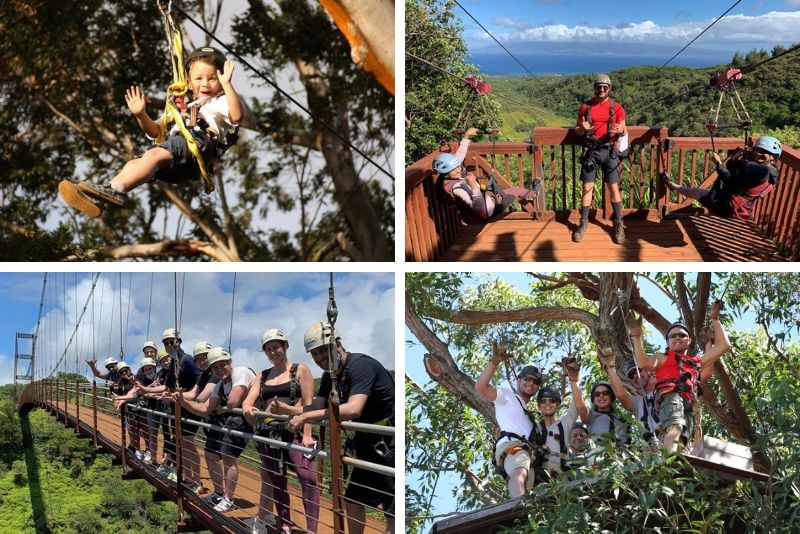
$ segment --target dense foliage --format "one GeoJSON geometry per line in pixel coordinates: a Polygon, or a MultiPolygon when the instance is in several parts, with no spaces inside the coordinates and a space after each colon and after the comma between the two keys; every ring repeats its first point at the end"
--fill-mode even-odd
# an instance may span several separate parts
{"type": "MultiPolygon", "coordinates": [[[[655,285],[670,303],[650,301],[669,322],[677,318],[682,304],[674,300],[685,289],[688,295],[722,298],[727,304],[724,319],[734,348],[722,359],[755,434],[749,439],[738,439],[702,402],[702,424],[705,434],[749,445],[754,454],[764,454],[773,483],[763,486],[740,483],[728,486],[692,471],[675,458],[663,463],[635,447],[625,459],[610,453],[593,487],[539,486],[531,495],[526,519],[513,530],[535,532],[636,532],[653,530],[706,532],[747,531],[791,532],[800,514],[797,485],[800,438],[795,431],[800,423],[800,375],[796,363],[800,357],[800,277],[795,273],[753,273],[717,273],[705,290],[688,276],[679,277],[674,273],[641,273],[635,276],[636,285],[655,285]],[[636,475],[631,477],[631,465],[639,465],[636,475]]],[[[498,275],[468,275],[457,273],[408,273],[406,282],[407,298],[422,321],[441,340],[470,385],[486,366],[489,340],[502,338],[516,356],[513,364],[531,363],[547,370],[544,382],[560,386],[555,360],[574,352],[582,366],[581,383],[586,394],[590,383],[606,377],[595,357],[599,342],[577,321],[542,320],[522,322],[501,319],[504,312],[529,307],[575,308],[598,314],[598,303],[580,273],[559,273],[550,278],[531,278],[530,290],[519,290],[498,275]],[[456,315],[487,310],[497,312],[497,319],[483,324],[464,324],[452,321],[456,315]]],[[[492,471],[491,460],[495,426],[488,415],[477,412],[465,398],[449,391],[444,381],[423,383],[406,380],[407,524],[416,533],[430,526],[429,514],[454,511],[434,508],[436,496],[451,491],[460,512],[507,500],[504,481],[492,471]]],[[[705,386],[724,404],[728,403],[716,378],[705,386]]],[[[505,386],[509,379],[506,368],[492,382],[505,386]]],[[[650,353],[663,347],[645,345],[650,353]]]]}
{"type": "Polygon", "coordinates": [[[122,480],[120,467],[114,466],[112,455],[95,452],[86,438],[77,437],[73,429],[68,429],[43,410],[35,410],[21,418],[16,414],[13,402],[5,396],[11,392],[8,386],[3,388],[0,406],[3,410],[0,449],[2,456],[0,467],[0,532],[107,533],[134,532],[154,534],[173,530],[177,512],[175,504],[170,501],[154,500],[154,490],[143,480],[122,480]],[[6,403],[14,407],[14,412],[6,419],[6,403]]]}
{"type": "MultiPolygon", "coordinates": [[[[234,86],[241,92],[248,76],[256,80],[247,102],[256,114],[256,123],[240,132],[240,142],[225,155],[215,194],[203,195],[197,182],[166,188],[159,181],[135,190],[129,209],[107,210],[101,219],[91,220],[67,207],[56,194],[61,179],[87,179],[100,184],[114,176],[126,162],[152,146],[128,110],[123,97],[129,86],[138,84],[147,95],[149,116],[159,118],[171,73],[160,15],[153,2],[92,0],[75,4],[48,0],[41,2],[5,2],[0,5],[3,34],[0,51],[5,74],[0,82],[0,235],[7,246],[0,255],[5,261],[117,258],[283,260],[392,259],[394,212],[390,180],[242,65],[234,72],[234,86]],[[280,229],[265,225],[266,217],[291,220],[280,229]]],[[[280,1],[276,3],[250,2],[235,18],[229,45],[366,154],[391,173],[394,127],[394,100],[352,62],[349,45],[317,1],[280,1]]],[[[179,6],[212,32],[220,30],[221,0],[190,0],[179,6]]],[[[174,10],[173,15],[184,31],[195,27],[174,10]]],[[[185,42],[185,48],[214,44],[204,35],[202,42],[185,42]]]]}

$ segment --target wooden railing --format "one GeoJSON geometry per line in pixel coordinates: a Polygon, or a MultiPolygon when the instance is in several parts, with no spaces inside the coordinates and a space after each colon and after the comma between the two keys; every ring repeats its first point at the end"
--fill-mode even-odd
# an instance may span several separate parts
{"type": "MultiPolygon", "coordinates": [[[[675,211],[701,211],[691,199],[668,193],[657,177],[665,169],[677,183],[693,187],[710,187],[716,178],[711,153],[711,139],[707,137],[669,138],[667,128],[631,126],[629,130],[630,153],[622,161],[620,186],[623,197],[623,215],[627,217],[645,216],[655,211],[662,215],[675,211]]],[[[573,128],[542,127],[534,129],[532,142],[473,143],[470,147],[465,162],[480,178],[492,174],[502,186],[518,185],[529,187],[535,178],[543,178],[546,192],[546,208],[553,213],[579,209],[581,192],[580,175],[581,138],[575,134],[573,128]]],[[[464,226],[457,208],[438,194],[434,174],[431,170],[432,160],[441,152],[454,152],[458,145],[452,143],[406,167],[406,260],[411,261],[435,261],[449,248],[464,226]]],[[[774,241],[787,259],[796,260],[800,254],[800,155],[798,151],[784,145],[779,164],[779,184],[767,197],[757,202],[752,223],[768,238],[774,241]]],[[[596,188],[597,217],[608,219],[613,211],[603,187],[596,188]]],[[[714,148],[724,154],[743,146],[743,138],[715,138],[714,148]]]]}

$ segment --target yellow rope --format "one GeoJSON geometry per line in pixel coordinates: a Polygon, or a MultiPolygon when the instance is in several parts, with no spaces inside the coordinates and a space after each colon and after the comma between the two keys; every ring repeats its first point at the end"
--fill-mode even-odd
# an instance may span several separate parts
{"type": "Polygon", "coordinates": [[[202,156],[199,145],[185,125],[179,109],[175,105],[173,98],[184,96],[189,90],[183,63],[183,47],[181,34],[175,25],[169,12],[163,12],[165,20],[165,30],[170,51],[173,74],[173,83],[168,86],[164,112],[158,124],[160,130],[154,144],[162,143],[167,132],[169,123],[175,122],[186,142],[189,150],[196,159],[201,173],[205,192],[210,193],[214,191],[215,185],[213,181],[208,175],[202,156]],[[168,37],[171,32],[172,38],[168,37]]]}

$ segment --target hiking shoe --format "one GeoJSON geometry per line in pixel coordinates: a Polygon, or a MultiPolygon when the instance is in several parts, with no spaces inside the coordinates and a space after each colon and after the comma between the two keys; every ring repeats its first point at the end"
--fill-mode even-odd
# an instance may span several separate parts
{"type": "Polygon", "coordinates": [[[166,477],[167,479],[168,480],[172,482],[177,483],[177,473],[175,470],[169,469],[166,477]]]}
{"type": "Polygon", "coordinates": [[[124,207],[128,199],[128,195],[112,189],[108,182],[101,185],[97,185],[85,182],[80,182],[78,185],[78,189],[87,195],[101,200],[119,207],[124,207]]]}
{"type": "Polygon", "coordinates": [[[660,178],[662,183],[668,191],[675,191],[678,187],[678,185],[672,182],[669,176],[665,171],[660,174],[660,178]]]}
{"type": "Polygon", "coordinates": [[[145,452],[143,458],[143,462],[146,464],[152,464],[152,456],[149,450],[145,452]]]}
{"type": "Polygon", "coordinates": [[[226,497],[222,497],[216,506],[214,506],[213,510],[219,512],[226,512],[232,510],[234,507],[234,502],[226,497]]]}
{"type": "Polygon", "coordinates": [[[623,221],[614,221],[614,227],[613,232],[612,239],[615,244],[620,244],[624,243],[626,238],[624,228],[623,221]]]}
{"type": "Polygon", "coordinates": [[[248,531],[252,534],[267,534],[268,532],[266,522],[262,521],[257,518],[255,518],[252,525],[251,529],[248,531]]]}
{"type": "Polygon", "coordinates": [[[581,219],[579,226],[573,232],[572,236],[572,240],[576,243],[582,241],[588,228],[588,220],[581,219]]]}

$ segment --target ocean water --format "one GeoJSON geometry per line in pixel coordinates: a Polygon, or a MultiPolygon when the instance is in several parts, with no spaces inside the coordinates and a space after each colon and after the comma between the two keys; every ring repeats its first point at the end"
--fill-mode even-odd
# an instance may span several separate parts
{"type": "MultiPolygon", "coordinates": [[[[631,66],[662,66],[673,54],[658,55],[564,54],[514,54],[526,68],[536,75],[574,74],[585,73],[608,72],[631,66]]],[[[508,54],[473,53],[471,57],[467,57],[467,63],[479,66],[479,73],[489,75],[527,75],[526,71],[508,54]]],[[[728,51],[698,56],[680,55],[668,64],[672,66],[681,66],[701,68],[730,63],[732,56],[728,51]]]]}

